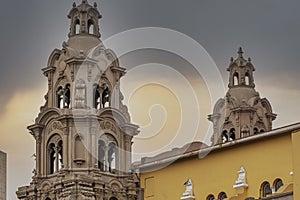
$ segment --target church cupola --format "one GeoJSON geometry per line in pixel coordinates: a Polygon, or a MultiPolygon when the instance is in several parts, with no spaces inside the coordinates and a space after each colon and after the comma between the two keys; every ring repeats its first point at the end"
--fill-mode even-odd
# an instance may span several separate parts
{"type": "Polygon", "coordinates": [[[79,199],[90,200],[136,200],[142,194],[138,187],[138,178],[132,173],[131,166],[132,160],[131,156],[133,137],[139,133],[139,127],[131,122],[127,106],[123,104],[123,96],[120,89],[120,78],[126,74],[126,69],[121,67],[117,56],[112,50],[105,47],[100,39],[99,26],[98,20],[101,16],[97,9],[97,4],[90,6],[86,0],[82,0],[81,5],[74,4],[68,16],[71,20],[71,24],[68,41],[63,42],[61,49],[56,49],[51,53],[46,67],[42,70],[48,81],[48,90],[45,96],[45,104],[40,108],[40,112],[32,125],[28,127],[30,133],[36,140],[36,165],[32,182],[28,186],[20,187],[17,193],[18,199],[53,200],[79,199]]]}
{"type": "Polygon", "coordinates": [[[242,48],[240,47],[238,51],[238,58],[234,60],[235,59],[231,58],[231,62],[227,70],[228,71],[230,72],[229,80],[229,84],[228,87],[230,88],[240,86],[252,87],[253,89],[255,86],[253,76],[253,71],[255,71],[255,69],[251,62],[251,60],[249,57],[248,60],[244,59],[243,54],[242,48]]]}
{"type": "Polygon", "coordinates": [[[216,103],[212,114],[207,117],[213,123],[214,131],[212,142],[217,143],[226,143],[234,140],[269,131],[272,129],[272,121],[276,118],[276,114],[273,113],[271,105],[266,98],[260,98],[259,94],[255,89],[253,73],[255,69],[250,58],[247,61],[243,56],[242,48],[239,48],[238,52],[238,56],[235,60],[232,57],[227,71],[229,71],[229,79],[228,90],[224,98],[219,99],[216,103]]]}
{"type": "Polygon", "coordinates": [[[98,22],[101,17],[102,17],[98,10],[97,9],[97,5],[95,2],[93,6],[92,6],[88,4],[87,0],[82,0],[82,3],[76,7],[76,3],[73,3],[73,7],[69,13],[67,17],[71,20],[70,27],[69,37],[72,37],[78,35],[92,35],[97,37],[100,38],[99,26],[98,22]]]}

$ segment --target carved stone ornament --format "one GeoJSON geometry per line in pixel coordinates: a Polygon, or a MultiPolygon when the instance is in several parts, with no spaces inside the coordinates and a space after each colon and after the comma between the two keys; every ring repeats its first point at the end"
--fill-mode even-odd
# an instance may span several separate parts
{"type": "Polygon", "coordinates": [[[70,70],[72,83],[74,80],[74,75],[75,71],[74,73],[75,68],[74,70],[75,66],[75,65],[73,62],[71,65],[71,70],[70,70]]]}
{"type": "Polygon", "coordinates": [[[238,179],[236,181],[234,186],[232,187],[235,189],[243,188],[247,188],[248,186],[248,184],[246,182],[246,172],[244,167],[242,166],[241,166],[239,171],[238,172],[238,179]]]}
{"type": "Polygon", "coordinates": [[[58,121],[54,121],[50,126],[50,131],[58,130],[62,130],[63,128],[63,127],[62,123],[58,121]]]}
{"type": "Polygon", "coordinates": [[[184,184],[186,187],[186,189],[181,198],[181,200],[193,200],[195,199],[193,191],[193,187],[192,180],[189,178],[184,184]]]}
{"type": "Polygon", "coordinates": [[[120,186],[118,184],[114,183],[111,185],[111,189],[114,191],[119,191],[120,190],[120,186]]]}
{"type": "Polygon", "coordinates": [[[87,78],[89,82],[90,82],[92,78],[93,66],[89,65],[87,70],[88,78],[87,78]]]}
{"type": "Polygon", "coordinates": [[[40,134],[35,134],[34,137],[36,139],[36,143],[39,144],[41,144],[42,140],[42,138],[40,134]]]}
{"type": "Polygon", "coordinates": [[[111,122],[107,121],[104,121],[100,122],[100,125],[101,129],[112,130],[110,131],[116,132],[116,127],[111,122]]]}
{"type": "Polygon", "coordinates": [[[85,80],[80,79],[76,81],[75,92],[75,108],[85,108],[86,104],[86,85],[84,81],[85,80]]]}

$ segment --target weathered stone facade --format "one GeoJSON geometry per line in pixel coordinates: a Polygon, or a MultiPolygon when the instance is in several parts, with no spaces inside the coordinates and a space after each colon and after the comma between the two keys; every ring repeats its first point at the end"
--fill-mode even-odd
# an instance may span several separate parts
{"type": "Polygon", "coordinates": [[[244,59],[241,47],[238,52],[238,58],[236,59],[231,58],[231,62],[227,70],[230,73],[229,78],[228,90],[225,97],[218,100],[214,107],[213,114],[208,116],[208,118],[213,124],[214,128],[214,132],[212,140],[215,143],[223,143],[237,139],[242,138],[272,130],[272,121],[276,118],[276,114],[273,113],[271,105],[266,98],[261,98],[259,94],[255,89],[254,78],[253,73],[255,70],[250,58],[248,60],[244,59]]]}
{"type": "Polygon", "coordinates": [[[6,153],[5,153],[1,151],[0,152],[0,200],[6,200],[6,188],[7,172],[7,158],[6,153]]]}
{"type": "Polygon", "coordinates": [[[41,107],[40,112],[33,125],[27,127],[36,141],[36,166],[32,180],[29,186],[20,187],[17,192],[18,198],[23,200],[27,199],[44,200],[71,200],[75,199],[90,200],[133,200],[138,198],[138,186],[139,182],[135,174],[131,173],[131,148],[133,136],[138,134],[138,126],[131,123],[127,108],[122,102],[122,96],[119,85],[120,78],[125,74],[125,69],[119,66],[118,59],[112,50],[105,48],[101,41],[98,22],[101,17],[96,3],[92,6],[85,0],[79,5],[74,4],[68,16],[71,22],[68,42],[64,42],[61,50],[55,49],[50,56],[47,67],[43,69],[43,73],[48,79],[48,91],[45,97],[45,105],[41,107]]]}

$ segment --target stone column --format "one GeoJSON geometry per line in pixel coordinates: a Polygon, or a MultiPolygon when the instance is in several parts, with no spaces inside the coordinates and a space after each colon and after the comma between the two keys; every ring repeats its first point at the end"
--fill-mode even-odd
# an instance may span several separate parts
{"type": "Polygon", "coordinates": [[[34,137],[36,141],[36,171],[37,175],[41,174],[41,166],[42,158],[41,151],[42,135],[42,131],[44,126],[36,124],[33,125],[28,127],[28,128],[31,132],[31,133],[34,137]]]}
{"type": "Polygon", "coordinates": [[[97,163],[96,157],[97,155],[96,148],[97,150],[96,141],[97,143],[96,138],[96,134],[92,129],[91,134],[91,157],[92,155],[91,163],[92,167],[96,167],[95,166],[97,163]]]}
{"type": "Polygon", "coordinates": [[[71,168],[72,166],[72,160],[73,162],[72,158],[73,160],[72,155],[72,135],[73,127],[69,125],[71,124],[69,123],[66,125],[69,127],[67,133],[68,131],[68,135],[66,135],[67,144],[66,148],[67,152],[65,152],[66,154],[67,155],[65,168],[71,168]]]}
{"type": "Polygon", "coordinates": [[[60,150],[58,146],[56,146],[55,149],[55,159],[56,157],[55,162],[55,172],[59,171],[60,170],[59,165],[59,161],[60,163],[59,158],[59,152],[60,150]]]}
{"type": "Polygon", "coordinates": [[[108,165],[109,167],[108,158],[108,147],[106,143],[104,149],[105,154],[104,157],[104,162],[103,160],[104,164],[104,171],[109,171],[108,165]]]}
{"type": "Polygon", "coordinates": [[[90,132],[87,134],[86,141],[87,139],[86,144],[87,144],[86,146],[86,150],[85,154],[87,157],[87,166],[88,168],[92,167],[92,161],[93,159],[92,150],[93,152],[92,147],[92,139],[91,141],[92,137],[91,139],[92,136],[90,130],[86,129],[90,132]]]}
{"type": "Polygon", "coordinates": [[[69,133],[68,135],[68,130],[64,130],[63,139],[63,153],[62,151],[63,159],[63,168],[69,168],[68,155],[68,149],[69,145],[68,138],[69,133]]]}
{"type": "Polygon", "coordinates": [[[122,170],[125,170],[123,171],[128,172],[130,170],[132,161],[131,154],[132,154],[131,150],[131,146],[132,136],[126,135],[124,137],[125,141],[124,142],[123,157],[124,161],[121,163],[126,163],[124,164],[126,165],[122,166],[122,170]]]}
{"type": "Polygon", "coordinates": [[[132,137],[138,134],[139,133],[137,125],[131,124],[127,123],[129,124],[125,124],[121,125],[121,129],[124,135],[125,142],[123,146],[124,149],[123,150],[124,152],[122,158],[124,160],[120,162],[124,163],[124,166],[122,166],[122,171],[123,169],[126,173],[127,172],[131,169],[131,141],[132,137]]]}

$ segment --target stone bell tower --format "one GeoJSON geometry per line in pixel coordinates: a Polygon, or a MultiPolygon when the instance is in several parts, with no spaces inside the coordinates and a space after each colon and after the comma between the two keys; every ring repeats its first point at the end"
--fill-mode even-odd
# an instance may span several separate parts
{"type": "Polygon", "coordinates": [[[48,90],[45,96],[45,105],[41,107],[34,124],[28,127],[30,134],[36,139],[36,166],[30,185],[18,188],[17,195],[19,199],[52,200],[133,200],[138,199],[138,181],[136,176],[131,173],[131,149],[133,136],[138,134],[138,126],[131,123],[127,108],[122,102],[123,97],[120,91],[119,83],[120,79],[125,73],[125,69],[119,66],[118,59],[112,50],[105,48],[101,41],[98,22],[101,17],[96,3],[92,6],[85,0],[79,5],[74,4],[68,16],[70,20],[70,29],[68,41],[64,42],[61,50],[55,49],[51,54],[46,68],[42,69],[43,73],[48,79],[48,90]]]}
{"type": "Polygon", "coordinates": [[[214,107],[213,114],[208,116],[208,119],[213,123],[214,133],[212,141],[216,143],[223,143],[257,134],[272,130],[272,121],[276,118],[276,114],[272,113],[272,106],[266,98],[260,98],[259,94],[255,89],[253,73],[255,70],[250,58],[248,60],[244,59],[242,48],[239,48],[238,55],[236,59],[231,58],[231,61],[227,71],[229,71],[229,79],[228,90],[225,97],[218,100],[214,107]]]}

